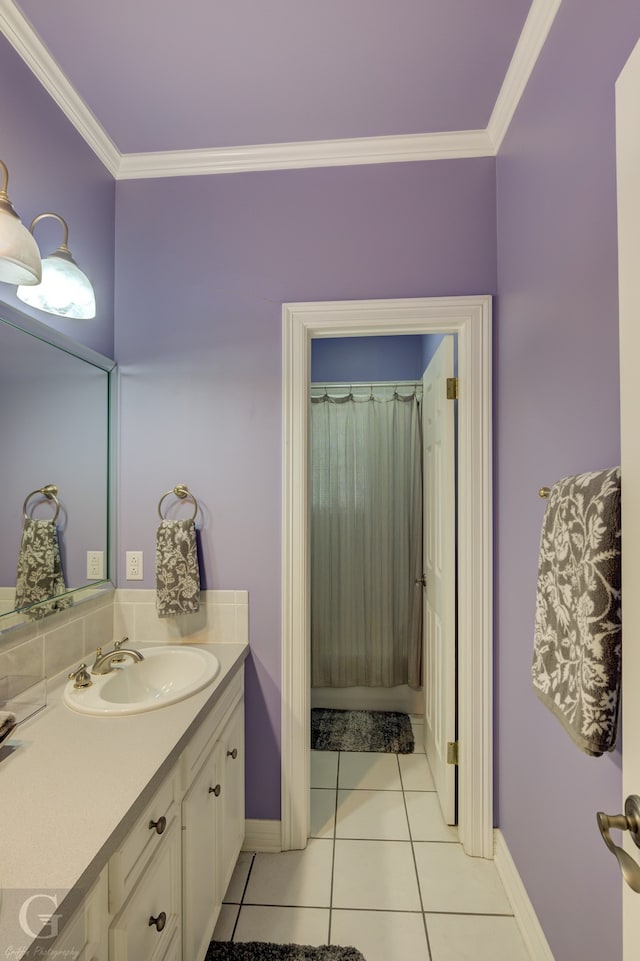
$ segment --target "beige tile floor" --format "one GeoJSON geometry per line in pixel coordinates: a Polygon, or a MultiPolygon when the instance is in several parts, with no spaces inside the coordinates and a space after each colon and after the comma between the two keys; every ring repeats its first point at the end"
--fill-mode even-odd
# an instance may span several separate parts
{"type": "Polygon", "coordinates": [[[368,961],[530,961],[493,862],[466,857],[458,840],[457,830],[444,823],[425,754],[407,755],[311,752],[311,836],[306,850],[271,854],[242,852],[228,890],[214,935],[216,940],[294,942],[306,944],[348,944],[357,947],[368,961]]]}

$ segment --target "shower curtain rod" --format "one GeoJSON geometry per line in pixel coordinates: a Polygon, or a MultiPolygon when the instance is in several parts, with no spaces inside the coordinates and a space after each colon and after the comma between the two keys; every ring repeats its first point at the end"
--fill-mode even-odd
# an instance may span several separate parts
{"type": "Polygon", "coordinates": [[[310,386],[312,390],[315,389],[324,389],[328,388],[335,389],[367,388],[390,387],[422,387],[422,380],[391,380],[389,381],[341,382],[312,382],[310,386]]]}

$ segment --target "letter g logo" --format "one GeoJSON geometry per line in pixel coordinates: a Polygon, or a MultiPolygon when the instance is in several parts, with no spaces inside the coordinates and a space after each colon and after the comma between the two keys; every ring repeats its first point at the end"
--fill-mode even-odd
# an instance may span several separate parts
{"type": "Polygon", "coordinates": [[[47,934],[44,929],[37,931],[33,931],[29,922],[29,911],[33,903],[38,900],[47,901],[52,905],[54,909],[58,907],[58,899],[56,895],[50,895],[43,893],[33,895],[23,902],[19,914],[19,922],[22,929],[29,937],[34,939],[38,936],[43,939],[48,940],[55,938],[58,934],[58,923],[61,915],[52,913],[53,911],[37,914],[36,916],[40,922],[46,925],[48,923],[51,931],[47,934]]]}

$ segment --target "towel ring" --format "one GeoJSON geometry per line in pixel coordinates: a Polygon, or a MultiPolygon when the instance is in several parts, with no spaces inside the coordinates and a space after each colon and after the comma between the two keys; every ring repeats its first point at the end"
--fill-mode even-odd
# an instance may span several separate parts
{"type": "Polygon", "coordinates": [[[190,519],[195,521],[198,511],[198,504],[196,499],[185,484],[179,484],[171,490],[164,493],[160,499],[158,506],[158,513],[161,520],[164,520],[161,508],[164,499],[172,494],[182,500],[190,498],[194,505],[194,513],[190,519]]]}
{"type": "Polygon", "coordinates": [[[551,491],[550,487],[541,487],[538,492],[540,497],[544,499],[548,499],[550,495],[551,491]]]}
{"type": "Polygon", "coordinates": [[[41,494],[49,500],[54,502],[56,508],[53,520],[54,524],[57,520],[60,509],[60,504],[57,497],[58,491],[58,486],[51,484],[49,484],[28,494],[23,505],[23,515],[25,520],[30,519],[30,516],[27,512],[27,504],[30,499],[37,494],[41,494]]]}

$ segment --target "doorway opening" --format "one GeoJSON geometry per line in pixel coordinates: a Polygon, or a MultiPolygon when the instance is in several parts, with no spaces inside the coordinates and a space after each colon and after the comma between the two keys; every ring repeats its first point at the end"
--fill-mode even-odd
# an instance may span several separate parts
{"type": "Polygon", "coordinates": [[[282,798],[281,845],[283,850],[305,847],[309,829],[310,629],[308,472],[309,453],[309,402],[311,341],[315,338],[441,333],[457,334],[459,379],[458,418],[458,502],[459,512],[458,615],[459,637],[459,836],[468,855],[493,857],[492,763],[491,498],[491,299],[485,296],[402,300],[288,304],[283,306],[283,573],[282,698],[282,798]]]}

